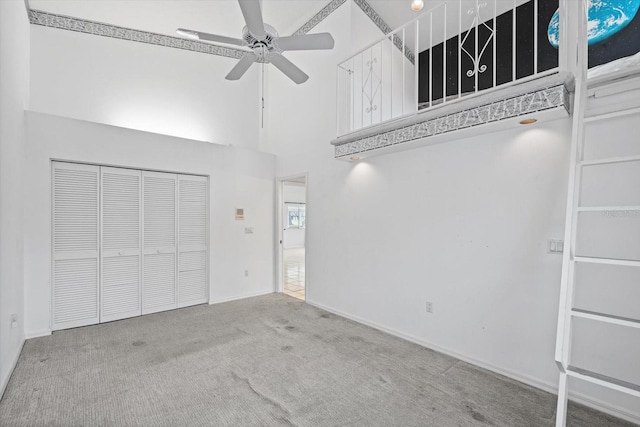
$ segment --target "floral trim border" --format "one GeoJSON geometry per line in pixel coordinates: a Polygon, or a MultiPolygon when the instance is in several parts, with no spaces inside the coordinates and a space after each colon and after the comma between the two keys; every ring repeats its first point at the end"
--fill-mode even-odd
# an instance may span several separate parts
{"type": "Polygon", "coordinates": [[[456,113],[423,121],[396,129],[336,145],[335,150],[335,158],[343,158],[357,154],[438,135],[536,112],[564,106],[569,114],[569,94],[565,86],[559,85],[469,109],[456,113]]]}
{"type": "MultiPolygon", "coordinates": [[[[384,20],[369,4],[366,0],[353,0],[360,8],[382,32],[384,35],[391,33],[393,30],[384,20]]],[[[404,52],[406,58],[413,64],[415,64],[415,55],[409,47],[403,45],[402,39],[397,35],[393,34],[393,43],[399,50],[404,52]]]]}

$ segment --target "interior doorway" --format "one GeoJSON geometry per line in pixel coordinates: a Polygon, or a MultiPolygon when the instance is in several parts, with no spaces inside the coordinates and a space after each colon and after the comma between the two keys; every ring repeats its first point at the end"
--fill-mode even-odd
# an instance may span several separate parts
{"type": "Polygon", "coordinates": [[[281,242],[281,288],[283,293],[290,296],[304,301],[306,297],[306,276],[305,272],[306,246],[306,176],[302,175],[281,180],[281,191],[280,216],[282,225],[281,242]]]}

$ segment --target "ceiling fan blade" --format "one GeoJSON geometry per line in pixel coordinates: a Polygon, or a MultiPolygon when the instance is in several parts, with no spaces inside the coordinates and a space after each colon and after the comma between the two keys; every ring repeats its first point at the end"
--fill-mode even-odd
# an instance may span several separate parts
{"type": "Polygon", "coordinates": [[[328,33],[318,33],[316,34],[311,34],[295,36],[279,37],[276,42],[277,46],[284,51],[295,50],[312,50],[333,49],[335,43],[333,37],[328,33]]]}
{"type": "Polygon", "coordinates": [[[244,55],[239,61],[232,69],[225,78],[228,80],[237,80],[241,78],[246,72],[252,64],[256,61],[257,57],[253,52],[244,55]]]}
{"type": "Polygon", "coordinates": [[[245,44],[243,40],[224,36],[207,33],[180,28],[175,31],[180,35],[194,39],[220,43],[236,45],[240,46],[244,46],[245,44]]]}
{"type": "Polygon", "coordinates": [[[274,54],[269,57],[269,62],[271,63],[297,84],[300,84],[306,81],[310,77],[300,69],[286,58],[278,54],[274,54]]]}
{"type": "Polygon", "coordinates": [[[260,4],[258,0],[238,0],[243,15],[248,28],[251,33],[258,38],[265,37],[265,29],[260,4]]]}

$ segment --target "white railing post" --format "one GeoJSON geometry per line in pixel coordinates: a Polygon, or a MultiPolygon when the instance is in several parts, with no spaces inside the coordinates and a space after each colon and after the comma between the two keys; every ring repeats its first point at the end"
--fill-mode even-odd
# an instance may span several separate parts
{"type": "Polygon", "coordinates": [[[443,45],[443,94],[442,103],[445,103],[447,95],[446,94],[447,70],[447,5],[445,2],[443,16],[444,14],[443,45]]]}
{"type": "Polygon", "coordinates": [[[340,136],[340,115],[341,109],[342,99],[340,95],[340,69],[339,64],[336,70],[336,134],[340,136]]]}
{"type": "Polygon", "coordinates": [[[433,54],[433,11],[430,14],[430,20],[429,29],[430,33],[429,38],[430,42],[429,55],[429,102],[428,108],[431,108],[433,104],[433,62],[432,58],[433,54]]]}
{"type": "Polygon", "coordinates": [[[513,0],[512,24],[512,82],[515,82],[517,75],[516,70],[517,62],[516,57],[517,59],[517,50],[516,46],[517,36],[516,30],[517,18],[517,4],[516,0],[513,0]]]}
{"type": "Polygon", "coordinates": [[[406,114],[405,113],[405,105],[406,99],[405,101],[406,86],[405,79],[406,75],[405,66],[405,48],[406,44],[405,31],[406,27],[403,27],[402,30],[401,51],[402,71],[402,115],[406,114]]]}
{"type": "Polygon", "coordinates": [[[479,38],[479,27],[481,22],[480,13],[480,5],[478,0],[476,0],[476,10],[475,33],[475,83],[474,81],[475,92],[477,93],[479,89],[478,86],[479,82],[480,66],[479,38]]]}
{"type": "Polygon", "coordinates": [[[496,68],[497,62],[497,24],[497,0],[494,0],[493,15],[493,41],[492,39],[493,45],[493,82],[492,87],[497,87],[497,66],[496,68]]]}
{"type": "Polygon", "coordinates": [[[463,41],[462,34],[462,0],[459,0],[459,11],[458,16],[459,14],[458,24],[459,22],[458,29],[458,44],[457,48],[458,52],[458,74],[457,78],[458,82],[458,98],[461,98],[462,94],[462,39],[463,41]]]}
{"type": "Polygon", "coordinates": [[[538,23],[539,25],[538,18],[538,0],[534,0],[534,27],[533,31],[534,49],[534,69],[533,73],[536,74],[538,73],[538,23]]]}
{"type": "Polygon", "coordinates": [[[420,49],[419,42],[419,36],[420,20],[416,20],[415,37],[415,41],[414,64],[414,86],[415,108],[416,113],[419,109],[419,71],[420,73],[419,62],[420,49]]]}

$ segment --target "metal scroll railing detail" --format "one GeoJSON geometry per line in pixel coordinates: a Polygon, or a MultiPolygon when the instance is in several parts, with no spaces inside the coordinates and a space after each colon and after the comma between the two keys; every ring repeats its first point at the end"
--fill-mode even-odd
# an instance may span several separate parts
{"type": "Polygon", "coordinates": [[[477,73],[484,73],[489,67],[485,64],[481,64],[481,61],[487,48],[494,38],[495,32],[493,28],[485,21],[481,21],[480,16],[480,8],[486,8],[488,4],[487,2],[478,2],[474,8],[468,9],[467,14],[474,17],[470,28],[466,31],[465,35],[459,45],[460,50],[466,54],[473,64],[472,68],[466,71],[467,77],[472,77],[477,73]],[[472,31],[476,30],[476,40],[477,38],[477,29],[480,25],[490,32],[490,36],[486,40],[479,54],[476,56],[465,48],[465,44],[469,38],[472,31]]]}

